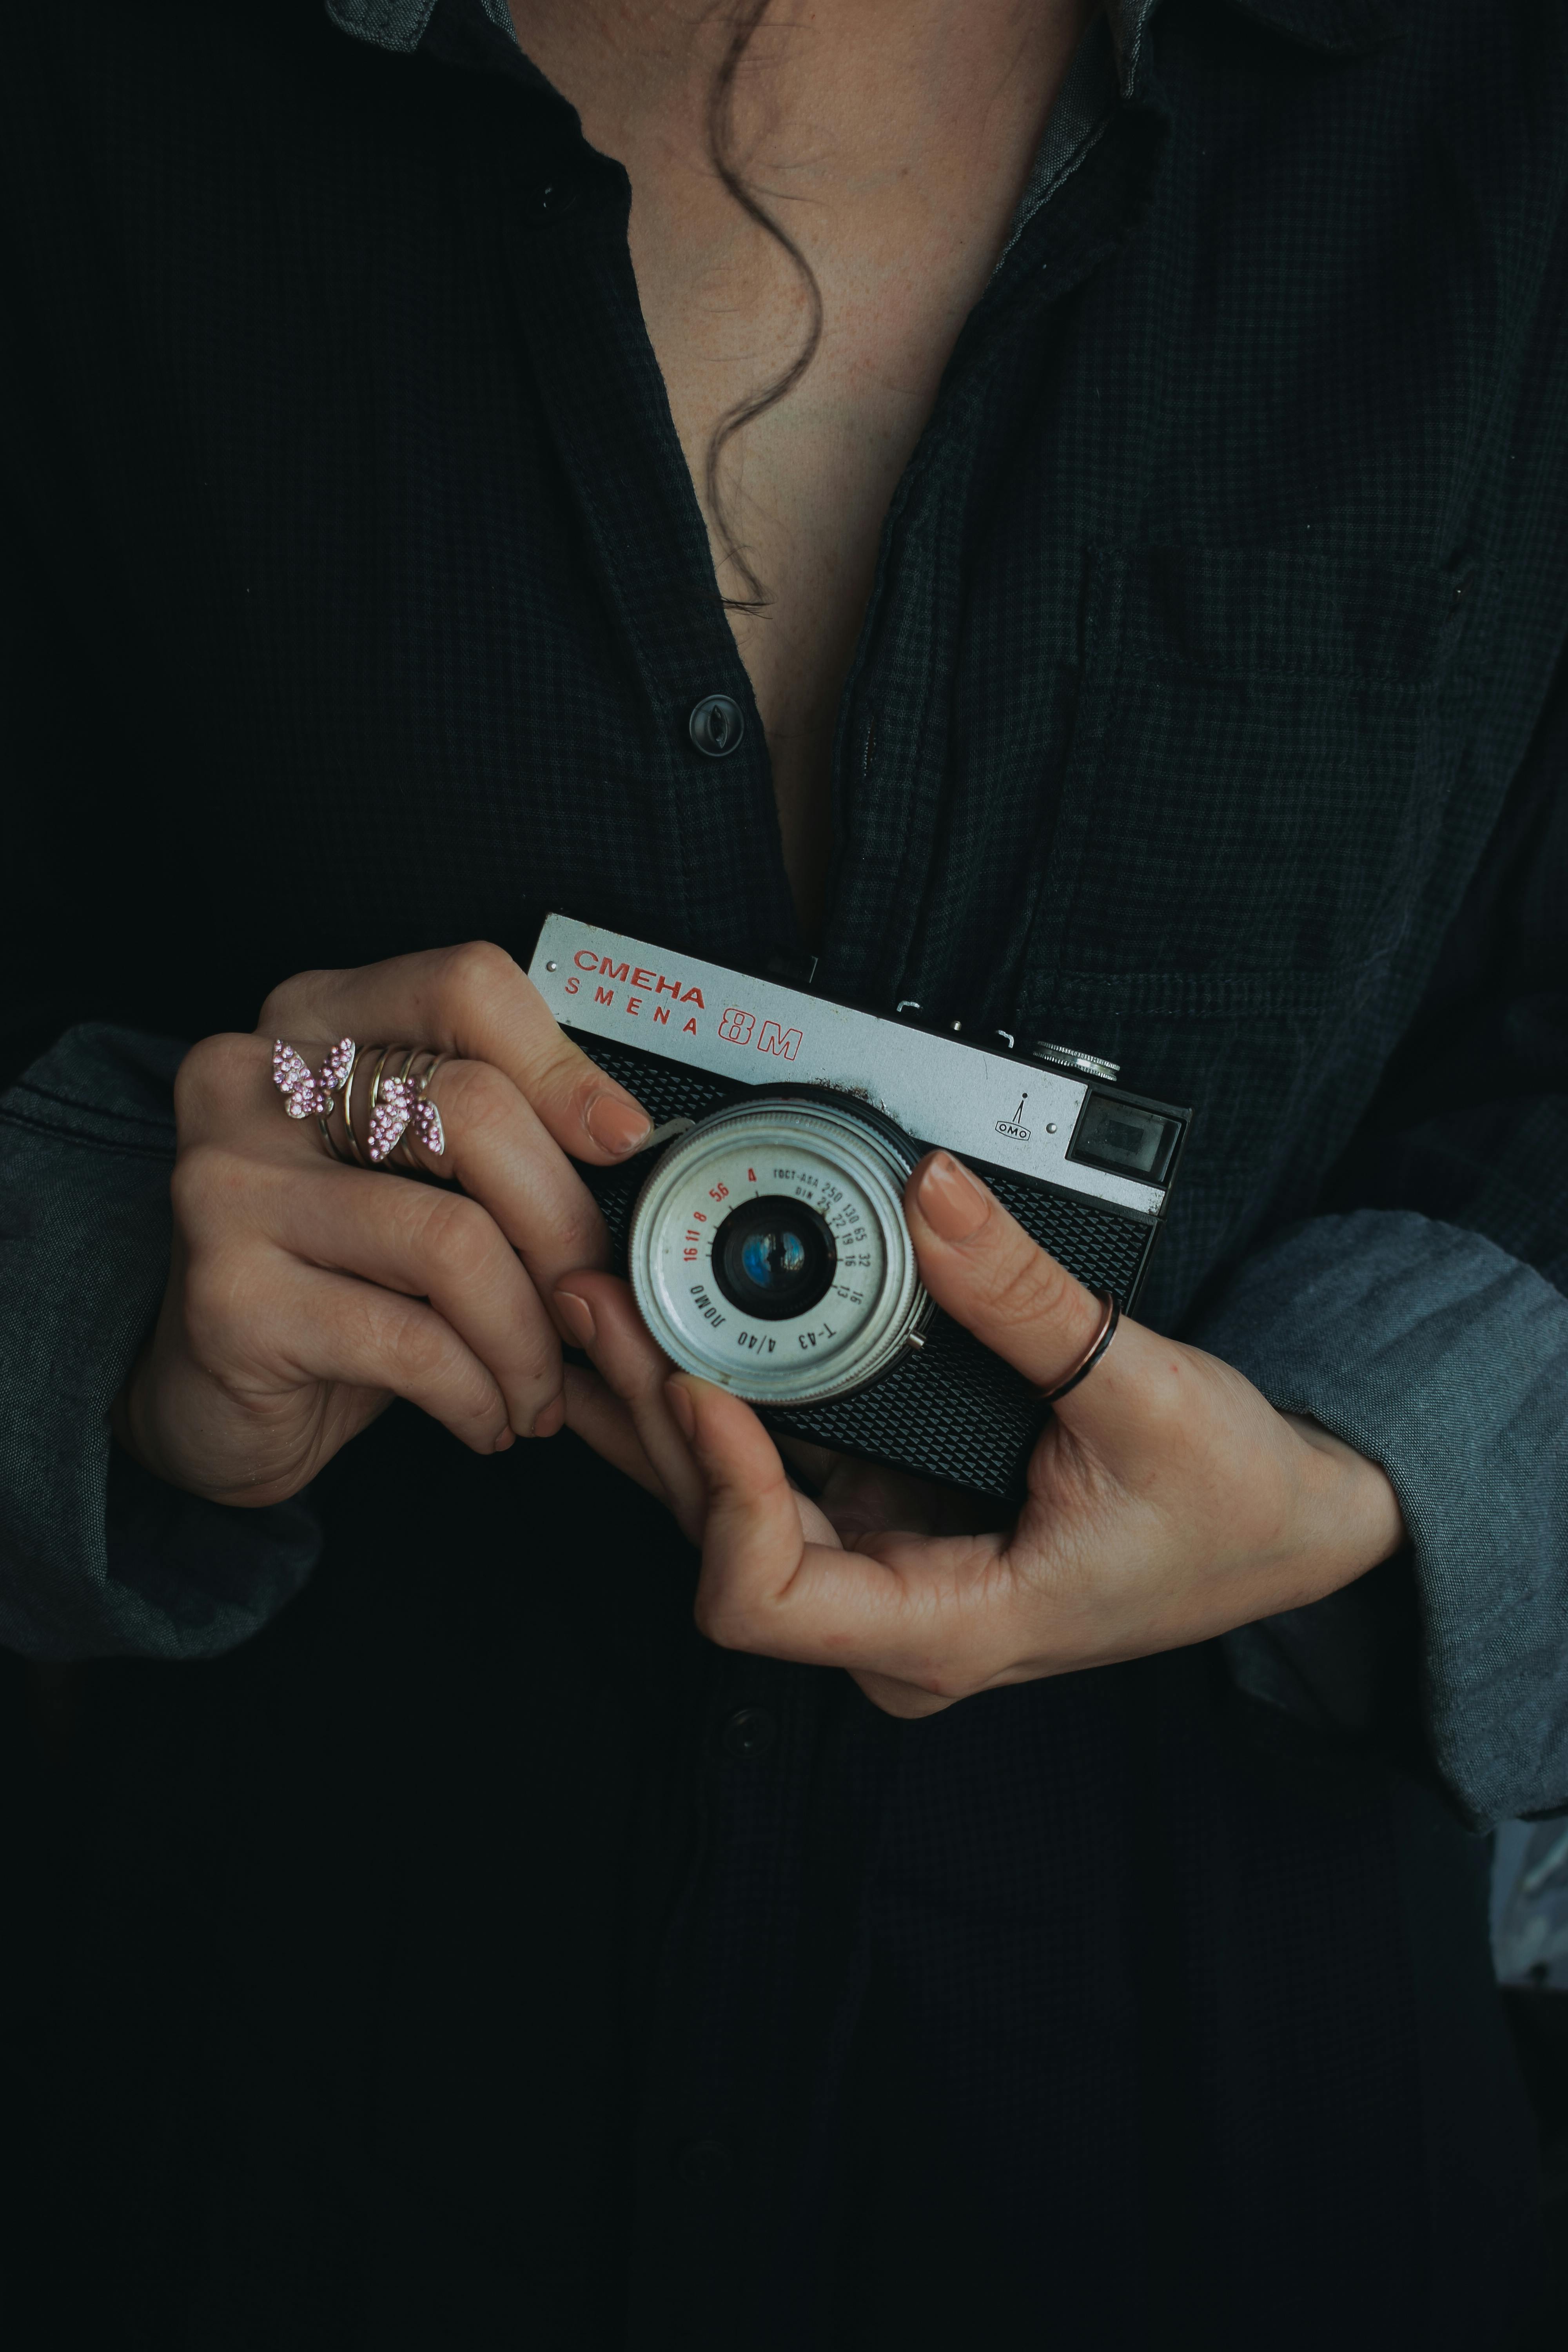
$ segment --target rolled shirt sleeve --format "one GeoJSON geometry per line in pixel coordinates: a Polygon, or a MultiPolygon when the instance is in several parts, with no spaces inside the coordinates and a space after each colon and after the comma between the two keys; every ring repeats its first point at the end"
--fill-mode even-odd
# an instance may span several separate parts
{"type": "Polygon", "coordinates": [[[98,1024],[69,1031],[0,1098],[0,1641],[34,1659],[64,1660],[115,1654],[194,1659],[226,1651],[260,1627],[301,1586],[320,1550],[317,1522],[303,1499],[251,1512],[206,1502],[152,1478],[113,1444],[109,1412],[157,1314],[168,1274],[171,1226],[169,1180],[174,1152],[172,1083],[184,1047],[175,1042],[98,1024]]]}
{"type": "MultiPolygon", "coordinates": [[[[1404,1210],[1365,1210],[1316,1217],[1279,1235],[1246,1264],[1184,1336],[1241,1370],[1280,1411],[1307,1415],[1386,1470],[1404,1512],[1418,1612],[1420,1706],[1430,1755],[1453,1801],[1474,1825],[1568,1807],[1568,1300],[1551,1282],[1482,1234],[1404,1210]]],[[[1251,1696],[1310,1719],[1353,1723],[1367,1694],[1373,1613],[1360,1585],[1237,1633],[1224,1643],[1234,1679],[1251,1696]]]]}

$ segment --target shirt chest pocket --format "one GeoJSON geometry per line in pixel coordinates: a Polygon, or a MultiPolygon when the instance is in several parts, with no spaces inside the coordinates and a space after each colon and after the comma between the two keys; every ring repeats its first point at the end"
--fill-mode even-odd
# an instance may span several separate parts
{"type": "Polygon", "coordinates": [[[1147,548],[1099,550],[1089,567],[1081,693],[1057,824],[1030,927],[1028,979],[1046,1002],[1082,998],[1129,1011],[1279,1012],[1332,1001],[1396,945],[1426,872],[1463,747],[1470,686],[1458,661],[1480,585],[1473,572],[1352,563],[1272,551],[1147,548]]]}

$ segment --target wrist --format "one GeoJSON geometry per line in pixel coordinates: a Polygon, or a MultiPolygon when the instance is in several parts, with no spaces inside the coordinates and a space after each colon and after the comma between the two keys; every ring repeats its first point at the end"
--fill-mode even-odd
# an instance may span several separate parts
{"type": "Polygon", "coordinates": [[[144,1402],[142,1394],[142,1377],[151,1343],[147,1342],[141,1350],[124,1383],[112,1401],[109,1411],[112,1439],[138,1465],[156,1475],[163,1475],[149,1452],[144,1436],[144,1402]]]}
{"type": "Polygon", "coordinates": [[[1307,1453],[1303,1459],[1304,1481],[1309,1496],[1312,1546],[1331,1575],[1323,1591],[1334,1590],[1393,1556],[1410,1540],[1398,1500],[1389,1477],[1382,1466],[1305,1415],[1284,1414],[1307,1453]]]}

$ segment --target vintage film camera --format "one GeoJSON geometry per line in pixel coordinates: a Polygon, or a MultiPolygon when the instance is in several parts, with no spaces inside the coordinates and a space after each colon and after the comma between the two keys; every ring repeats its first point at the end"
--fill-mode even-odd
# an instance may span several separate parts
{"type": "Polygon", "coordinates": [[[748,1399],[774,1428],[1011,1504],[1045,1413],[1026,1383],[936,1307],[921,1284],[900,1203],[906,1177],[928,1148],[944,1146],[973,1169],[1038,1242],[1082,1281],[1132,1307],[1159,1229],[1191,1113],[1119,1088],[1114,1066],[1051,1044],[1016,1051],[1001,1032],[984,1044],[693,958],[556,912],[542,922],[528,971],[556,1019],[593,1059],[637,1095],[657,1123],[651,1145],[626,1166],[582,1171],[600,1202],[647,1326],[674,1362],[748,1399]]]}

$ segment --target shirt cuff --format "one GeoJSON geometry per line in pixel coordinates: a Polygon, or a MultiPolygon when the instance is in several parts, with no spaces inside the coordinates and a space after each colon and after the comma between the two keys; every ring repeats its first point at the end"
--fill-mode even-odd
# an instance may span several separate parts
{"type": "Polygon", "coordinates": [[[168,1182],[175,1147],[171,1092],[183,1045],[97,1024],[70,1031],[0,1098],[0,1641],[31,1658],[62,1660],[115,1654],[194,1659],[227,1650],[259,1628],[303,1583],[321,1546],[315,1518],[302,1499],[250,1512],[207,1502],[157,1481],[112,1445],[109,1412],[156,1316],[167,1277],[171,1231],[168,1182]]]}
{"type": "MultiPolygon", "coordinates": [[[[1310,1416],[1387,1472],[1408,1530],[1419,1624],[1419,1693],[1425,1738],[1436,1769],[1458,1810],[1476,1826],[1568,1805],[1568,1298],[1482,1235],[1405,1212],[1369,1210],[1314,1219],[1289,1231],[1249,1259],[1183,1336],[1240,1369],[1279,1410],[1310,1416]]],[[[1243,1690],[1321,1727],[1363,1728],[1375,1680],[1374,1645],[1387,1620],[1386,1589],[1373,1574],[1333,1596],[1226,1636],[1226,1661],[1243,1690]]]]}

